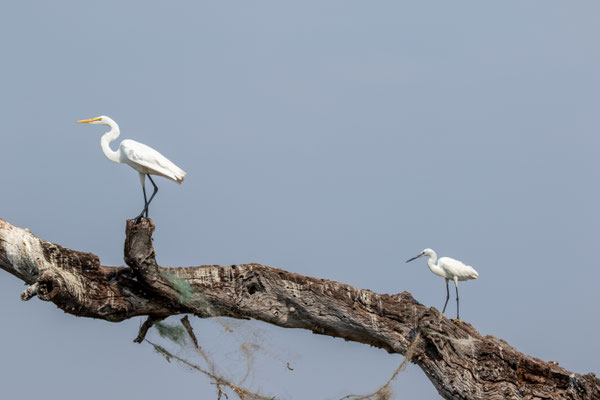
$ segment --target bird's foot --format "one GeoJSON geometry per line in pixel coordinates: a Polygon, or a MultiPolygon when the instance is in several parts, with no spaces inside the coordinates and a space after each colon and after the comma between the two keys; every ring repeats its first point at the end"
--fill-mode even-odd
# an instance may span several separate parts
{"type": "Polygon", "coordinates": [[[144,215],[143,211],[142,213],[133,219],[134,223],[135,224],[137,225],[141,220],[144,216],[144,215]]]}
{"type": "Polygon", "coordinates": [[[455,323],[459,323],[459,324],[463,322],[458,318],[456,318],[451,320],[455,323]]]}

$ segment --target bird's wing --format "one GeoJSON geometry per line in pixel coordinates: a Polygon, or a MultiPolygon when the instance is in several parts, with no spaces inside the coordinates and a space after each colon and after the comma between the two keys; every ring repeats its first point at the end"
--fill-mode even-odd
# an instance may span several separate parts
{"type": "Polygon", "coordinates": [[[466,265],[460,261],[447,257],[441,257],[438,262],[441,267],[447,272],[449,276],[456,276],[459,280],[474,279],[478,277],[477,272],[470,266],[466,265]]]}
{"type": "Polygon", "coordinates": [[[179,183],[182,183],[187,173],[177,166],[160,153],[147,145],[128,139],[122,141],[120,145],[121,152],[126,158],[124,161],[140,171],[135,166],[141,166],[145,173],[160,175],[179,183]]]}

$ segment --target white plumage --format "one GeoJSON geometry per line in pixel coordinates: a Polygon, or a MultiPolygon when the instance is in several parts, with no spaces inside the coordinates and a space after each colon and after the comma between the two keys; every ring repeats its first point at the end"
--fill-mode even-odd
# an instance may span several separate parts
{"type": "Polygon", "coordinates": [[[130,166],[138,172],[143,189],[144,199],[144,207],[140,215],[136,217],[136,221],[145,215],[147,218],[149,205],[158,190],[158,188],[150,176],[155,175],[164,177],[178,183],[182,183],[186,175],[184,171],[156,150],[144,144],[128,139],[122,141],[119,146],[118,150],[114,151],[110,148],[109,144],[118,138],[120,134],[119,128],[115,121],[106,116],[100,116],[95,118],[77,121],[81,123],[88,123],[104,125],[108,125],[111,129],[102,136],[101,141],[101,146],[104,153],[109,160],[119,163],[124,163],[130,166]],[[148,201],[145,189],[145,178],[147,175],[155,190],[148,201]]]}
{"type": "Polygon", "coordinates": [[[119,146],[120,162],[126,163],[136,170],[140,173],[158,175],[174,181],[180,184],[184,180],[186,173],[157,151],[147,145],[128,139],[121,141],[119,146]]]}
{"type": "Polygon", "coordinates": [[[420,254],[406,261],[409,262],[414,260],[423,256],[428,256],[427,264],[430,270],[435,274],[444,278],[446,282],[447,296],[442,313],[444,313],[446,308],[449,297],[448,281],[451,280],[455,283],[456,290],[457,312],[457,321],[459,318],[459,306],[458,285],[458,281],[464,281],[478,278],[478,273],[470,266],[466,265],[460,261],[447,257],[443,257],[438,260],[435,252],[431,249],[428,248],[423,250],[420,254]]]}

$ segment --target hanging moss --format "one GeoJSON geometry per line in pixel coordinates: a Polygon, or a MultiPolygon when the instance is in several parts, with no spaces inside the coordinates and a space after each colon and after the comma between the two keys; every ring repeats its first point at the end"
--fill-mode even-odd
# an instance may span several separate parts
{"type": "Polygon", "coordinates": [[[155,351],[161,355],[170,363],[173,356],[166,350],[162,347],[153,343],[150,342],[153,347],[154,347],[155,351]]]}
{"type": "Polygon", "coordinates": [[[212,306],[202,294],[197,291],[194,291],[188,280],[170,272],[166,271],[161,271],[161,274],[172,284],[178,295],[177,298],[180,304],[189,307],[202,309],[203,312],[207,314],[212,314],[212,306]]]}
{"type": "Polygon", "coordinates": [[[172,284],[174,288],[179,294],[178,299],[179,302],[184,305],[189,305],[192,299],[193,295],[193,291],[191,286],[187,280],[180,277],[170,272],[162,271],[162,275],[172,284]]]}
{"type": "Polygon", "coordinates": [[[154,324],[154,325],[158,332],[161,337],[166,338],[176,343],[181,344],[185,344],[185,339],[186,333],[184,328],[178,325],[174,326],[158,322],[154,324]]]}

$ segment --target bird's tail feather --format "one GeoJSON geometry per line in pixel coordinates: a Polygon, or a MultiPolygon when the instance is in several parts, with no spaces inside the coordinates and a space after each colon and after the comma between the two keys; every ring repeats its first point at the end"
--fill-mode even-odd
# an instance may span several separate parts
{"type": "Polygon", "coordinates": [[[184,180],[186,176],[187,175],[185,171],[181,170],[180,169],[181,173],[177,175],[176,176],[176,182],[179,184],[181,184],[184,180]]]}

